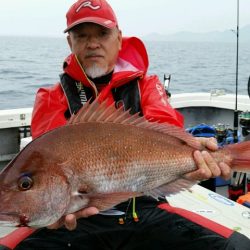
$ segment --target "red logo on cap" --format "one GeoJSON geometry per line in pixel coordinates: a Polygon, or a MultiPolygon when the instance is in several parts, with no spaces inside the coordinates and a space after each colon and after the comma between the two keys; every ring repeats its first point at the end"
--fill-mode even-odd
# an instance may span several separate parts
{"type": "Polygon", "coordinates": [[[90,8],[93,10],[96,10],[100,8],[102,6],[97,5],[95,6],[91,5],[91,1],[85,1],[87,2],[83,2],[76,10],[76,13],[80,11],[81,8],[89,7],[90,8]]]}

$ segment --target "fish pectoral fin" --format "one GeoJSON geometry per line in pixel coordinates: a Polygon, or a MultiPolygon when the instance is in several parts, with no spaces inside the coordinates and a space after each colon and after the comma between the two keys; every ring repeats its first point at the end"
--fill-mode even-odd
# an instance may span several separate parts
{"type": "Polygon", "coordinates": [[[100,211],[108,210],[109,209],[120,203],[125,201],[132,197],[137,196],[133,193],[111,193],[107,194],[103,193],[85,193],[85,194],[78,191],[77,191],[72,194],[70,202],[70,206],[68,208],[66,212],[66,214],[72,213],[84,208],[91,207],[95,207],[100,211]]]}
{"type": "Polygon", "coordinates": [[[91,207],[95,207],[102,211],[109,209],[120,203],[128,200],[129,198],[141,196],[143,195],[143,193],[131,192],[116,192],[112,193],[107,193],[109,194],[102,193],[98,193],[90,195],[89,196],[89,202],[88,206],[91,207]]]}
{"type": "Polygon", "coordinates": [[[65,214],[73,213],[77,211],[86,207],[88,207],[89,199],[87,195],[82,193],[76,192],[74,193],[72,193],[70,200],[69,206],[68,206],[66,211],[65,214]]]}
{"type": "Polygon", "coordinates": [[[171,196],[173,194],[178,193],[181,191],[190,189],[190,187],[191,187],[197,183],[197,181],[192,181],[184,178],[180,178],[178,179],[173,181],[169,183],[156,188],[145,193],[145,195],[151,196],[156,199],[158,200],[159,197],[171,196]]]}
{"type": "Polygon", "coordinates": [[[72,182],[71,181],[74,177],[74,172],[72,166],[73,164],[71,163],[71,159],[70,159],[66,161],[61,163],[58,163],[57,166],[59,168],[62,170],[68,182],[72,182]]]}

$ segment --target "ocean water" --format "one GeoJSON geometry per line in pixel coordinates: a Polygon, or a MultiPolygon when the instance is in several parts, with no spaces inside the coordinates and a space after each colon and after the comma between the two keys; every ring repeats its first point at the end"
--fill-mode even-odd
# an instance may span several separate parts
{"type": "MultiPolygon", "coordinates": [[[[236,44],[232,43],[214,43],[210,42],[206,43],[178,42],[152,42],[144,41],[148,52],[150,64],[148,74],[157,74],[162,81],[164,74],[171,74],[170,93],[195,92],[209,92],[213,89],[224,89],[228,93],[235,93],[236,49],[236,44]]],[[[1,50],[0,59],[0,109],[7,109],[28,107],[32,107],[34,102],[36,92],[39,87],[52,85],[58,81],[59,75],[62,71],[62,64],[64,59],[70,52],[67,44],[64,38],[13,37],[12,37],[0,37],[0,46],[1,50]]],[[[250,45],[242,43],[239,48],[239,94],[247,94],[247,84],[250,73],[250,45]]]]}

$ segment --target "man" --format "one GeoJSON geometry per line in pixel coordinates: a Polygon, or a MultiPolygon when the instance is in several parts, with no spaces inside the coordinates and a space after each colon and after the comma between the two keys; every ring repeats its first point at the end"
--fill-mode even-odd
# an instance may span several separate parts
{"type": "MultiPolygon", "coordinates": [[[[159,80],[156,76],[147,76],[148,60],[147,53],[142,42],[136,38],[123,38],[115,15],[112,9],[105,0],[96,0],[90,1],[80,0],[71,6],[67,14],[67,21],[68,43],[73,53],[64,61],[64,72],[60,78],[60,83],[50,88],[43,88],[38,91],[34,108],[32,120],[32,133],[33,139],[50,130],[66,124],[70,116],[75,113],[91,98],[99,97],[100,101],[106,100],[109,104],[115,102],[117,107],[122,107],[126,110],[131,108],[131,113],[139,112],[148,119],[169,123],[183,127],[183,117],[169,105],[167,97],[159,80]]],[[[114,210],[99,214],[96,208],[92,207],[84,209],[73,214],[68,215],[47,229],[43,229],[22,242],[16,249],[66,249],[70,248],[75,249],[202,249],[233,249],[234,244],[234,238],[241,239],[243,248],[246,240],[241,234],[223,233],[203,227],[204,223],[191,221],[173,212],[164,199],[161,203],[149,197],[141,197],[133,201],[129,201],[118,205],[114,210]],[[139,219],[135,215],[132,207],[136,207],[139,219]]],[[[227,177],[231,174],[229,167],[222,163],[218,166],[208,153],[196,151],[194,157],[198,170],[187,175],[189,179],[202,180],[217,176],[227,177]]],[[[205,146],[213,151],[218,147],[210,140],[200,139],[205,146]]]]}

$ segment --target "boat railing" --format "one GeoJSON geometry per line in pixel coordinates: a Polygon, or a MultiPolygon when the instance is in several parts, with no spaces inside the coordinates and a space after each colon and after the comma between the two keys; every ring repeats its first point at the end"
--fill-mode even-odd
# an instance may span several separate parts
{"type": "Polygon", "coordinates": [[[21,139],[27,137],[31,136],[30,126],[31,120],[32,108],[21,108],[23,109],[18,109],[0,110],[0,169],[4,167],[20,150],[21,139]]]}

